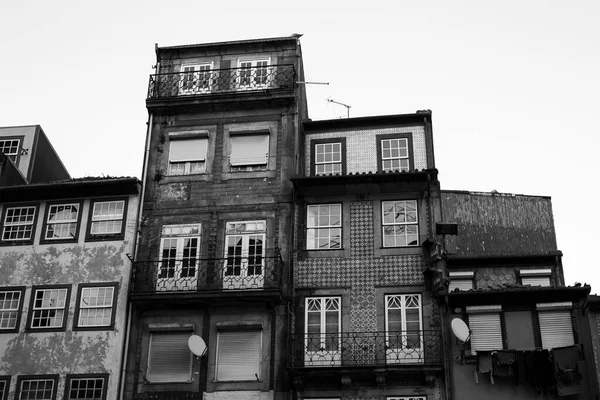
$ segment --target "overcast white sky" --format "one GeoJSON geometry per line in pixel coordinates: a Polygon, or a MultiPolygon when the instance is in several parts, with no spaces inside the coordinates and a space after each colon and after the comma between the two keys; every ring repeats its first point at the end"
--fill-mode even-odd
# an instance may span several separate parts
{"type": "Polygon", "coordinates": [[[307,81],[329,82],[329,86],[308,85],[309,114],[312,120],[345,117],[345,108],[327,102],[328,98],[351,105],[351,117],[409,113],[422,109],[432,109],[437,169],[443,189],[490,191],[552,196],[559,248],[566,254],[563,259],[567,283],[591,282],[593,292],[600,292],[600,264],[589,251],[600,224],[598,207],[600,72],[600,0],[577,1],[374,1],[364,2],[303,0],[298,2],[266,1],[73,1],[19,0],[0,3],[0,126],[41,124],[73,177],[108,175],[140,177],[147,117],[145,102],[149,75],[155,62],[154,43],[162,46],[282,36],[300,32],[307,81]]]}

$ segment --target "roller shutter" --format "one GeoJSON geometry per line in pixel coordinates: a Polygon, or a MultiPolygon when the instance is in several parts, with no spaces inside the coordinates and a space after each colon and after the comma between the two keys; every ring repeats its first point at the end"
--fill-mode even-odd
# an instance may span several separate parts
{"type": "Polygon", "coordinates": [[[538,311],[539,322],[542,342],[542,347],[548,349],[557,347],[570,346],[574,344],[574,338],[570,310],[553,310],[551,311],[538,311]]]}
{"type": "Polygon", "coordinates": [[[480,351],[498,350],[503,348],[502,331],[499,313],[482,313],[480,314],[469,314],[469,327],[471,331],[471,349],[475,351],[480,351]]]}
{"type": "Polygon", "coordinates": [[[229,381],[256,380],[260,375],[261,345],[262,331],[226,331],[218,333],[217,379],[219,381],[229,381]]]}
{"type": "Polygon", "coordinates": [[[192,354],[188,346],[188,340],[192,333],[189,331],[181,332],[155,332],[151,333],[148,364],[147,379],[151,382],[186,382],[191,380],[192,354]]]}

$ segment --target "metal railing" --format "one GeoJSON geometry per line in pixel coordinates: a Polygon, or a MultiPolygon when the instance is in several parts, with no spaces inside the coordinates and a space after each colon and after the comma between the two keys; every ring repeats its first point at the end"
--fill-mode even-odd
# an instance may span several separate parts
{"type": "Polygon", "coordinates": [[[156,74],[150,76],[148,94],[148,99],[169,98],[173,97],[207,95],[217,93],[240,92],[257,91],[271,89],[291,89],[295,87],[296,73],[293,64],[282,64],[278,65],[256,66],[249,68],[210,69],[206,70],[156,74]]]}
{"type": "Polygon", "coordinates": [[[133,262],[133,275],[130,289],[132,294],[145,294],[198,291],[241,290],[255,290],[275,288],[280,288],[283,268],[283,261],[279,255],[267,257],[259,255],[253,256],[232,256],[224,258],[202,259],[198,258],[176,259],[166,259],[155,261],[133,262]]]}
{"type": "Polygon", "coordinates": [[[419,330],[421,331],[369,332],[359,332],[323,334],[300,334],[292,337],[293,346],[292,367],[356,367],[402,365],[413,366],[421,364],[442,364],[442,346],[440,332],[435,330],[419,330]]]}

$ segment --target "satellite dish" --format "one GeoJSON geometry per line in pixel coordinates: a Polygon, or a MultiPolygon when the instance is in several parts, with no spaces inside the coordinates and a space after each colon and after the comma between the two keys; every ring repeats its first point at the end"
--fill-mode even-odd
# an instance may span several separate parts
{"type": "Polygon", "coordinates": [[[459,340],[463,342],[467,342],[469,340],[470,336],[470,330],[469,328],[464,321],[459,318],[454,318],[451,323],[451,327],[454,334],[457,338],[459,340]]]}
{"type": "Polygon", "coordinates": [[[188,340],[188,344],[190,351],[199,357],[203,356],[206,352],[207,348],[205,343],[204,341],[200,336],[196,335],[191,335],[188,340]]]}

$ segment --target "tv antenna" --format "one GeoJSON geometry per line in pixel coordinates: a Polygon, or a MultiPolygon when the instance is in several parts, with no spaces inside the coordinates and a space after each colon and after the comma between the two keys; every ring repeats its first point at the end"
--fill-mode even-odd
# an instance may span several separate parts
{"type": "Polygon", "coordinates": [[[328,98],[327,101],[329,102],[343,106],[347,108],[347,117],[350,118],[350,116],[349,114],[351,106],[334,100],[330,98],[328,98]]]}

